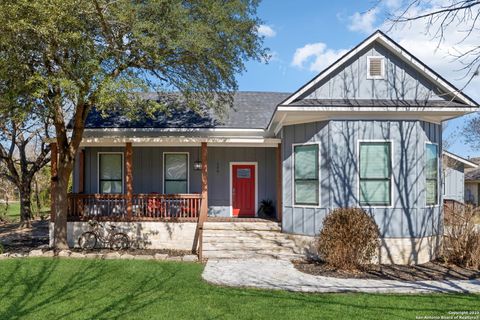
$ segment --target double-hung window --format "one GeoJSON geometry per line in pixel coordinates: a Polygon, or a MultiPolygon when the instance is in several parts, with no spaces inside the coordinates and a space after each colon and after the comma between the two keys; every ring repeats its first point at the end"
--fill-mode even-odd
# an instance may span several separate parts
{"type": "Polygon", "coordinates": [[[164,194],[177,194],[188,193],[188,153],[164,153],[164,194]]]}
{"type": "Polygon", "coordinates": [[[438,205],[438,146],[435,144],[426,143],[426,169],[425,167],[426,174],[426,205],[438,205]]]}
{"type": "Polygon", "coordinates": [[[313,144],[311,145],[300,145],[294,146],[294,199],[295,205],[304,205],[319,206],[319,153],[318,144],[313,144]]]}
{"type": "Polygon", "coordinates": [[[99,165],[99,189],[100,193],[105,194],[119,194],[123,193],[123,153],[99,153],[98,157],[99,165]]]}
{"type": "Polygon", "coordinates": [[[359,197],[361,205],[376,206],[390,206],[392,201],[391,197],[392,183],[391,143],[387,141],[383,142],[360,142],[359,146],[360,150],[359,157],[359,197]]]}

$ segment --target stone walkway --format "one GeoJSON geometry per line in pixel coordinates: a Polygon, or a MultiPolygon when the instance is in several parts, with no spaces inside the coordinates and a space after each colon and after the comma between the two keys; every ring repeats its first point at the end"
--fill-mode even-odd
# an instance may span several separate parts
{"type": "Polygon", "coordinates": [[[270,259],[221,259],[208,261],[202,275],[203,279],[212,284],[236,287],[252,287],[256,288],[306,292],[354,292],[377,293],[406,293],[410,294],[440,292],[480,293],[480,280],[423,281],[407,282],[391,280],[344,279],[310,275],[298,271],[290,261],[270,259]]]}

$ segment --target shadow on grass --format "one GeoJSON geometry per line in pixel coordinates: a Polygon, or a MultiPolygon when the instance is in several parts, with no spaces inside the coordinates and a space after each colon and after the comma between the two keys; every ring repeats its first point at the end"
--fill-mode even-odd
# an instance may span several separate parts
{"type": "Polygon", "coordinates": [[[476,308],[479,297],[472,295],[386,295],[360,294],[309,294],[220,287],[212,286],[202,281],[200,275],[202,269],[201,265],[150,261],[47,259],[14,259],[0,262],[0,319],[107,319],[116,318],[167,319],[180,318],[184,319],[199,318],[219,319],[230,318],[308,318],[313,317],[326,319],[341,315],[350,318],[358,316],[362,318],[410,318],[415,315],[434,314],[439,315],[451,310],[468,310],[476,308]]]}

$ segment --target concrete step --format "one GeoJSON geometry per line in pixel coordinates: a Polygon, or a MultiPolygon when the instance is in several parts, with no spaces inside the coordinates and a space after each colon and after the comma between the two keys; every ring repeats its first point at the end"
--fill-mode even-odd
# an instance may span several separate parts
{"type": "Polygon", "coordinates": [[[241,259],[264,258],[272,258],[286,260],[300,259],[304,258],[304,255],[291,253],[278,253],[269,251],[247,252],[243,252],[211,251],[204,251],[204,257],[211,259],[241,259]]]}
{"type": "MultiPolygon", "coordinates": [[[[230,251],[240,250],[247,251],[268,250],[277,251],[294,252],[299,251],[294,244],[282,245],[273,244],[269,243],[259,243],[255,244],[251,243],[250,244],[240,243],[203,243],[203,250],[214,250],[221,251],[219,250],[230,251]]],[[[296,253],[301,253],[300,251],[296,253]]]]}
{"type": "Polygon", "coordinates": [[[281,228],[280,224],[275,222],[205,222],[204,226],[204,230],[225,230],[248,231],[255,231],[253,230],[262,231],[276,231],[280,232],[281,228]]]}

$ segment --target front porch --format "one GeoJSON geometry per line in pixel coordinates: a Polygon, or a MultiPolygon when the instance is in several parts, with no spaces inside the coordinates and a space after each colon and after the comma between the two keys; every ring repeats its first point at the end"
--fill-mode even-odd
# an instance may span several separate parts
{"type": "MultiPolygon", "coordinates": [[[[73,174],[73,192],[68,194],[67,234],[69,245],[75,246],[79,235],[88,229],[88,220],[94,220],[110,222],[129,235],[141,248],[165,248],[194,251],[201,254],[204,222],[238,222],[257,223],[281,221],[281,184],[280,143],[254,145],[251,141],[247,144],[225,145],[210,145],[206,142],[182,145],[143,145],[138,142],[126,142],[123,147],[117,144],[102,145],[98,143],[83,145],[77,157],[73,174]],[[276,208],[276,215],[270,219],[261,219],[257,217],[259,203],[265,199],[272,200],[276,208]],[[175,194],[171,191],[182,191],[175,194]]],[[[52,201],[52,216],[51,223],[55,221],[55,205],[52,201]]],[[[52,154],[52,170],[55,166],[56,155],[52,154]]]]}

